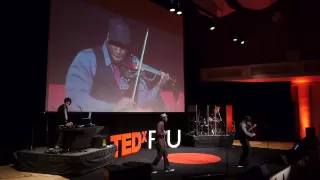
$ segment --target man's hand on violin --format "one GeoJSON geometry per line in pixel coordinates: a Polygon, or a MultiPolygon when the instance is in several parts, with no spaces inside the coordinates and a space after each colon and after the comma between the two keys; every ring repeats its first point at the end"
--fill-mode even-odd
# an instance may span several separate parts
{"type": "Polygon", "coordinates": [[[162,88],[170,78],[169,73],[167,73],[161,72],[161,77],[159,82],[157,86],[157,87],[159,90],[162,89],[162,88]]]}
{"type": "Polygon", "coordinates": [[[136,103],[129,98],[122,98],[118,103],[115,108],[114,111],[117,112],[133,111],[134,111],[135,108],[136,110],[136,103]]]}

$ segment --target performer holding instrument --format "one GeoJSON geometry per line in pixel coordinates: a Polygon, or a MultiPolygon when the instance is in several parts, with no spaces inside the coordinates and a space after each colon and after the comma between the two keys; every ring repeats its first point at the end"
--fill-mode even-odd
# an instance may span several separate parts
{"type": "Polygon", "coordinates": [[[254,134],[252,129],[256,127],[256,125],[252,125],[251,121],[252,121],[250,116],[245,116],[243,120],[240,122],[239,126],[239,130],[237,131],[239,135],[239,139],[242,146],[243,151],[240,158],[238,165],[238,167],[243,167],[248,165],[249,163],[248,158],[250,154],[251,149],[250,142],[249,142],[251,137],[252,138],[256,136],[255,132],[254,134]]]}
{"type": "Polygon", "coordinates": [[[125,21],[121,18],[113,18],[109,20],[109,29],[105,41],[102,45],[92,48],[83,50],[77,54],[67,73],[66,82],[66,94],[72,99],[74,104],[81,106],[83,110],[88,112],[97,111],[104,112],[135,111],[136,104],[142,107],[151,105],[158,102],[163,86],[170,80],[175,84],[175,80],[168,73],[162,72],[142,63],[143,60],[149,32],[147,30],[140,58],[140,60],[130,52],[131,38],[131,30],[125,21]],[[147,82],[155,80],[155,76],[160,76],[159,81],[152,88],[148,89],[147,82]],[[147,77],[146,72],[153,74],[154,78],[147,77]]]}

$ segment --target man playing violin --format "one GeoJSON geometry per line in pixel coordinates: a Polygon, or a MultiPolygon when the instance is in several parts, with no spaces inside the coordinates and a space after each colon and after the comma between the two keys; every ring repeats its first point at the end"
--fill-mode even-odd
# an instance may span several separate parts
{"type": "Polygon", "coordinates": [[[242,146],[243,151],[240,158],[238,165],[238,167],[248,166],[248,157],[250,153],[251,149],[249,139],[256,136],[256,134],[252,131],[255,126],[256,128],[256,125],[252,125],[250,116],[245,116],[243,120],[240,122],[239,126],[239,130],[237,131],[239,134],[239,139],[242,146]]]}
{"type": "MultiPolygon", "coordinates": [[[[128,82],[121,78],[120,69],[122,63],[129,61],[134,58],[138,59],[130,53],[129,47],[131,43],[131,34],[129,26],[120,18],[113,18],[109,20],[109,28],[105,42],[101,45],[96,47],[80,51],[76,56],[68,71],[66,79],[66,94],[73,99],[74,104],[82,107],[86,111],[105,111],[109,112],[116,111],[134,111],[136,103],[131,100],[132,91],[134,84],[128,82]]],[[[160,97],[160,93],[162,88],[169,79],[169,74],[161,72],[161,76],[159,81],[153,88],[149,89],[145,81],[140,77],[137,89],[137,95],[135,100],[139,106],[143,106],[150,105],[157,101],[160,97]]]]}

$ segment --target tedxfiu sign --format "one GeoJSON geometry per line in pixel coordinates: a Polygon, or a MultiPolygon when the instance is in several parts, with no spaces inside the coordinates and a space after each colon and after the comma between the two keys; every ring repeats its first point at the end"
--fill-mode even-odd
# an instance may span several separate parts
{"type": "MultiPolygon", "coordinates": [[[[116,158],[120,156],[125,156],[130,154],[137,153],[141,149],[141,145],[145,143],[148,143],[148,148],[152,150],[152,144],[155,139],[153,136],[156,132],[155,130],[148,130],[150,131],[135,132],[122,134],[114,135],[110,136],[110,142],[112,142],[116,147],[117,145],[117,151],[115,155],[116,158]]],[[[178,130],[178,134],[177,143],[172,145],[171,140],[171,131],[167,130],[166,140],[167,142],[167,146],[171,148],[178,148],[181,142],[181,130],[178,130]]]]}

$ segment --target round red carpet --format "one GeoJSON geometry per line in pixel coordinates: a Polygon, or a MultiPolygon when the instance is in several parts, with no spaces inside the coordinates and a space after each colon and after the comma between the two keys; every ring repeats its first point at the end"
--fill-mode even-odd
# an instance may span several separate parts
{"type": "Polygon", "coordinates": [[[209,154],[197,153],[172,153],[174,154],[169,154],[168,157],[169,161],[173,163],[186,164],[205,164],[216,163],[221,161],[221,158],[217,156],[209,154]]]}

